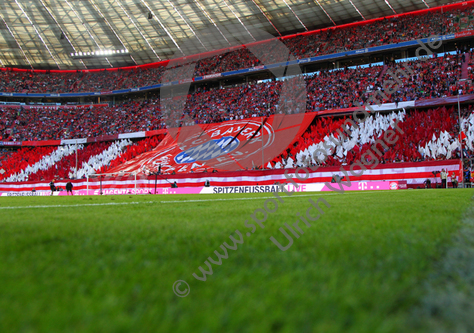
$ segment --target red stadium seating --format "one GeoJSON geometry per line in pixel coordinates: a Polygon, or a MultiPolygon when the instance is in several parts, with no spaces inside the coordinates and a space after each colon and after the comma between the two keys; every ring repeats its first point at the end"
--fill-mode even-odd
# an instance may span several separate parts
{"type": "MultiPolygon", "coordinates": [[[[471,81],[464,82],[461,86],[458,81],[461,76],[461,54],[407,63],[400,63],[363,68],[343,69],[335,71],[325,71],[307,76],[306,81],[308,94],[306,112],[353,107],[367,102],[370,96],[376,95],[381,103],[411,101],[419,99],[455,96],[461,88],[463,94],[474,93],[474,88],[471,81]],[[393,79],[394,72],[403,83],[395,93],[386,93],[386,98],[381,94],[374,94],[374,90],[383,89],[381,82],[393,79]],[[397,70],[405,69],[408,65],[413,72],[405,71],[408,75],[403,78],[397,70]]],[[[0,107],[0,133],[6,140],[31,141],[91,137],[160,129],[165,127],[161,114],[160,101],[157,97],[142,101],[131,100],[113,107],[103,106],[92,108],[66,110],[58,109],[35,108],[20,110],[6,106],[0,107]]],[[[279,106],[282,81],[267,82],[220,89],[205,90],[202,88],[189,95],[183,114],[189,116],[194,123],[210,123],[241,118],[248,118],[276,113],[279,106]]],[[[468,74],[472,76],[472,68],[468,74]]]]}
{"type": "Polygon", "coordinates": [[[57,148],[55,147],[39,147],[35,148],[22,148],[12,153],[1,155],[0,164],[0,169],[4,169],[5,171],[2,175],[0,172],[0,182],[7,178],[11,175],[18,173],[22,170],[24,170],[28,165],[32,165],[41,160],[42,157],[49,154],[57,148]]]}
{"type": "MultiPolygon", "coordinates": [[[[444,35],[473,29],[473,23],[463,26],[455,22],[455,17],[470,15],[472,10],[472,2],[460,9],[438,9],[371,21],[366,23],[319,30],[312,33],[280,38],[296,58],[303,58],[388,44],[394,44],[406,41],[437,35],[444,35]]],[[[13,71],[6,69],[0,71],[0,92],[46,93],[91,92],[108,91],[149,86],[159,83],[165,70],[166,62],[155,67],[139,68],[131,70],[97,71],[83,71],[59,73],[41,73],[30,71],[13,71]]],[[[236,70],[260,65],[263,63],[249,50],[253,47],[269,48],[269,44],[264,42],[257,46],[245,47],[222,54],[197,60],[194,75],[199,76],[236,70]]],[[[272,52],[267,52],[265,63],[266,65],[283,59],[271,59],[272,52]]]]}
{"type": "MultiPolygon", "coordinates": [[[[399,140],[393,145],[388,148],[380,158],[381,163],[406,162],[410,162],[453,159],[460,158],[460,150],[456,149],[450,157],[441,155],[435,158],[420,153],[419,147],[423,147],[432,140],[433,134],[437,139],[442,132],[448,132],[451,139],[456,139],[458,134],[458,127],[457,110],[442,108],[410,111],[403,121],[399,122],[399,127],[403,133],[399,135],[399,140]]],[[[325,140],[325,136],[335,135],[336,131],[342,127],[347,117],[343,118],[317,118],[310,127],[293,146],[272,161],[273,166],[279,162],[285,164],[285,161],[290,157],[295,160],[298,153],[303,151],[313,145],[325,140]]],[[[364,143],[363,145],[357,144],[343,157],[336,156],[336,152],[327,158],[322,165],[329,166],[350,165],[356,161],[361,160],[361,156],[371,148],[372,143],[364,143]]],[[[467,109],[463,109],[463,117],[470,115],[472,110],[472,105],[467,109]]],[[[379,139],[383,139],[384,131],[379,136],[372,136],[373,141],[379,139]]],[[[468,152],[472,154],[473,150],[468,152]]]]}

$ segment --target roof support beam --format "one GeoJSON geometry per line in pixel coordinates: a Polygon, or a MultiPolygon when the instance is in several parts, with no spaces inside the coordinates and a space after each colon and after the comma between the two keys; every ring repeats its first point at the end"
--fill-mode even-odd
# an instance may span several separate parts
{"type": "Polygon", "coordinates": [[[224,34],[222,32],[215,22],[214,21],[204,9],[199,3],[197,0],[193,0],[200,9],[205,15],[208,19],[215,27],[227,42],[230,46],[231,44],[224,34]]]}
{"type": "Polygon", "coordinates": [[[337,25],[331,17],[323,7],[319,1],[320,0],[316,0],[316,1],[320,7],[328,17],[335,26],[337,25]]]}
{"type": "Polygon", "coordinates": [[[101,48],[101,47],[96,40],[91,32],[87,27],[86,24],[80,16],[71,5],[67,0],[64,0],[75,15],[78,18],[82,25],[85,29],[91,38],[99,49],[101,48]]]}
{"type": "Polygon", "coordinates": [[[262,9],[256,2],[255,0],[251,0],[264,16],[272,26],[279,35],[282,36],[282,35],[278,29],[277,29],[273,23],[265,13],[262,9]]]}
{"type": "Polygon", "coordinates": [[[140,34],[149,47],[152,51],[155,56],[160,60],[162,60],[161,59],[150,44],[148,40],[144,35],[137,25],[127,12],[123,6],[122,6],[118,0],[114,1],[116,2],[125,14],[129,19],[140,34]]]}
{"type": "Polygon", "coordinates": [[[243,23],[240,19],[230,7],[225,0],[222,0],[227,7],[237,19],[244,28],[254,41],[256,41],[256,39],[254,37],[243,23]]]}
{"type": "Polygon", "coordinates": [[[352,1],[353,0],[349,0],[349,1],[351,4],[362,18],[364,19],[362,20],[366,20],[365,18],[359,10],[352,1]]]}
{"type": "Polygon", "coordinates": [[[181,49],[179,45],[168,30],[163,24],[159,18],[158,17],[153,11],[147,3],[143,0],[140,1],[146,6],[150,13],[151,12],[153,16],[152,20],[153,19],[156,19],[162,28],[170,38],[175,45],[181,53],[185,56],[187,55],[181,50],[181,49]]]}
{"type": "MultiPolygon", "coordinates": [[[[70,4],[67,0],[64,0],[68,5],[74,13],[79,20],[90,36],[99,49],[101,49],[102,48],[96,40],[91,32],[87,27],[86,23],[79,15],[70,4]]],[[[109,60],[106,57],[105,59],[110,66],[111,67],[113,67],[109,60]]]]}
{"type": "Polygon", "coordinates": [[[283,1],[285,4],[290,10],[297,19],[302,26],[303,26],[306,31],[308,31],[307,27],[304,24],[296,14],[286,1],[287,0],[283,0],[283,1]]]}
{"type": "Polygon", "coordinates": [[[15,1],[15,2],[20,9],[23,14],[31,25],[45,47],[58,68],[61,69],[61,67],[60,65],[55,58],[52,53],[48,46],[45,42],[43,38],[32,21],[31,21],[29,17],[23,9],[19,2],[16,0],[15,1]]]}
{"type": "Polygon", "coordinates": [[[393,8],[389,2],[388,0],[384,0],[384,1],[391,10],[396,14],[398,13],[393,9],[393,8]]]}
{"type": "Polygon", "coordinates": [[[167,0],[168,2],[171,6],[185,23],[186,25],[196,38],[204,48],[207,52],[208,50],[204,44],[202,42],[198,36],[192,28],[188,23],[186,19],[185,19],[174,5],[168,0],[167,0]]]}
{"type": "MultiPolygon", "coordinates": [[[[63,30],[58,22],[48,7],[44,4],[43,0],[40,0],[41,3],[50,16],[54,21],[61,31],[63,35],[68,42],[72,48],[74,52],[77,52],[76,48],[75,48],[65,31],[63,30]]],[[[84,66],[85,69],[87,69],[87,67],[82,60],[83,59],[80,59],[80,63],[84,66]]]]}
{"type": "MultiPolygon", "coordinates": [[[[107,25],[114,34],[118,40],[121,44],[123,48],[124,49],[128,49],[125,45],[120,37],[117,33],[113,28],[107,19],[102,13],[98,7],[94,2],[95,1],[91,0],[90,1],[93,7],[105,21],[107,25]]],[[[132,59],[137,66],[137,64],[132,58],[132,59]]]]}

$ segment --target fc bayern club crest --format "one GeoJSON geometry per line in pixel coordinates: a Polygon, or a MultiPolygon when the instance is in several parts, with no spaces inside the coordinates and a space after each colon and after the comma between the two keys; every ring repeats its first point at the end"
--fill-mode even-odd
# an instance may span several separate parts
{"type": "Polygon", "coordinates": [[[200,162],[217,169],[229,169],[234,164],[239,170],[249,166],[262,165],[262,153],[274,143],[275,135],[272,125],[259,119],[260,120],[242,120],[216,124],[203,132],[187,133],[184,139],[178,141],[179,148],[182,150],[174,159],[177,164],[200,162]]]}

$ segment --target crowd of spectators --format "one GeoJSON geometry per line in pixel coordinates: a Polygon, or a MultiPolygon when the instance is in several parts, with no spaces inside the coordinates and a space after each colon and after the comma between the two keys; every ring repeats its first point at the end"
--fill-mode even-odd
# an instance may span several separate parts
{"type": "Polygon", "coordinates": [[[292,53],[298,58],[304,58],[316,56],[389,44],[394,44],[406,41],[424,38],[434,35],[444,35],[472,29],[474,22],[470,21],[466,24],[461,24],[457,22],[459,17],[466,17],[472,13],[472,5],[466,7],[461,10],[457,9],[445,11],[433,11],[390,18],[384,18],[374,22],[346,27],[328,29],[311,34],[307,34],[285,39],[283,40],[292,53]]]}
{"type": "MultiPolygon", "coordinates": [[[[115,154],[116,158],[109,159],[103,158],[98,160],[97,157],[110,154],[109,149],[120,142],[102,142],[85,145],[79,145],[77,153],[78,178],[84,178],[86,174],[95,173],[103,173],[112,168],[156,147],[163,140],[164,135],[158,135],[140,140],[132,144],[124,144],[124,149],[120,148],[115,154]],[[95,163],[93,160],[100,162],[106,161],[108,163],[95,163]]],[[[22,148],[15,151],[0,151],[0,171],[0,182],[7,181],[12,181],[10,176],[19,174],[29,166],[31,167],[41,160],[46,158],[55,151],[62,148],[57,146],[46,146],[48,147],[22,148]]],[[[49,167],[43,168],[35,168],[36,171],[27,174],[25,180],[32,181],[48,181],[54,179],[60,179],[75,178],[76,156],[75,151],[71,154],[66,154],[56,162],[49,164],[49,167]]]]}
{"type": "Polygon", "coordinates": [[[4,174],[5,170],[3,172],[1,171],[4,160],[6,160],[12,153],[13,155],[13,151],[9,149],[4,149],[0,148],[0,173],[4,174]]]}
{"type": "MultiPolygon", "coordinates": [[[[426,98],[439,98],[439,97],[456,95],[459,89],[463,90],[464,94],[472,93],[473,88],[471,84],[461,87],[458,82],[461,77],[461,60],[459,54],[453,55],[446,54],[444,57],[438,57],[425,62],[421,61],[412,61],[405,63],[392,64],[388,65],[388,69],[381,78],[380,82],[384,82],[394,79],[393,73],[397,73],[397,76],[403,83],[399,90],[391,94],[385,93],[394,102],[407,101],[426,98]],[[399,70],[405,71],[408,75],[404,77],[399,70]]],[[[377,88],[382,88],[380,83],[377,83],[377,88]]]]}
{"type": "Polygon", "coordinates": [[[141,69],[109,71],[104,70],[91,72],[86,71],[82,71],[59,73],[39,73],[31,71],[0,71],[0,92],[6,92],[29,93],[67,93],[90,92],[99,92],[110,91],[120,89],[128,89],[154,85],[160,82],[165,67],[161,66],[160,67],[141,69]]]}
{"type": "Polygon", "coordinates": [[[32,165],[41,160],[45,156],[49,154],[54,151],[58,147],[47,146],[49,147],[39,147],[31,148],[29,147],[21,148],[13,152],[2,154],[0,151],[0,182],[7,178],[16,173],[20,172],[20,170],[24,170],[28,165],[32,165]]]}
{"type": "Polygon", "coordinates": [[[250,68],[259,65],[260,63],[259,59],[251,52],[246,48],[242,48],[237,50],[217,55],[207,58],[199,60],[196,64],[195,69],[194,76],[200,76],[207,75],[215,73],[221,73],[237,69],[250,68]]]}
{"type": "MultiPolygon", "coordinates": [[[[399,139],[392,145],[383,151],[383,155],[379,159],[379,163],[412,162],[461,158],[460,140],[463,141],[464,157],[470,157],[474,152],[474,119],[473,104],[469,104],[461,111],[463,136],[459,140],[457,109],[442,107],[426,110],[417,110],[394,112],[384,115],[378,113],[371,116],[356,128],[350,128],[345,138],[336,134],[344,125],[347,117],[338,117],[316,118],[295,144],[270,162],[272,168],[288,168],[314,165],[329,166],[350,165],[360,159],[370,149],[376,140],[382,140],[386,131],[394,128],[394,121],[397,121],[399,139]],[[330,144],[331,139],[342,140],[341,144],[320,163],[311,158],[314,151],[323,147],[322,143],[330,144]]],[[[4,181],[8,176],[18,173],[61,147],[39,147],[35,148],[22,148],[13,153],[7,153],[0,161],[4,173],[0,173],[0,181],[4,181]]],[[[117,157],[94,169],[96,173],[103,173],[157,147],[165,135],[159,135],[140,140],[132,144],[127,144],[117,157]]],[[[49,168],[42,169],[28,175],[29,181],[48,181],[52,179],[66,179],[74,175],[76,159],[75,153],[66,154],[57,162],[51,163],[49,168]]],[[[91,157],[102,154],[111,146],[112,142],[103,142],[81,146],[78,152],[78,167],[91,161],[91,157]]]]}
{"type": "MultiPolygon", "coordinates": [[[[28,180],[31,181],[40,181],[58,179],[68,179],[71,172],[74,172],[76,164],[76,154],[71,154],[64,157],[58,162],[49,168],[45,170],[39,170],[34,173],[29,175],[28,180]]],[[[97,143],[94,143],[77,150],[77,163],[79,169],[83,162],[87,162],[91,156],[97,155],[110,146],[112,142],[101,142],[97,143]]]]}
{"type": "MultiPolygon", "coordinates": [[[[327,146],[331,146],[331,135],[335,140],[340,141],[336,132],[343,128],[346,118],[316,118],[313,123],[294,145],[286,150],[272,161],[271,166],[280,168],[302,166],[329,166],[350,165],[361,159],[362,155],[371,149],[374,142],[379,139],[383,140],[384,134],[387,129],[393,129],[393,121],[396,120],[400,129],[397,133],[399,140],[385,150],[379,159],[380,163],[412,162],[460,158],[461,150],[458,136],[459,132],[457,109],[441,107],[434,109],[394,113],[383,116],[379,114],[371,116],[359,129],[349,128],[352,132],[334,151],[323,158],[323,162],[315,161],[312,154],[325,141],[327,146]]],[[[466,135],[463,147],[465,156],[469,156],[474,153],[473,146],[474,138],[473,125],[469,120],[473,120],[473,104],[463,109],[462,116],[464,120],[464,126],[463,131],[466,135]]]]}
{"type": "Polygon", "coordinates": [[[155,100],[135,101],[130,100],[114,107],[104,106],[92,106],[88,108],[67,109],[35,108],[21,109],[4,106],[0,106],[0,139],[18,141],[34,141],[60,139],[94,137],[116,134],[151,130],[163,127],[160,120],[159,102],[155,100]]]}
{"type": "MultiPolygon", "coordinates": [[[[472,81],[459,82],[461,71],[461,54],[454,55],[446,54],[442,57],[435,57],[425,61],[418,61],[393,63],[383,66],[372,66],[364,68],[347,68],[330,71],[323,71],[305,76],[306,96],[306,107],[304,111],[304,101],[293,105],[288,105],[293,97],[287,98],[282,90],[291,91],[302,78],[294,77],[290,79],[246,84],[232,87],[213,89],[198,88],[195,92],[186,96],[187,100],[183,111],[177,115],[174,123],[166,123],[161,108],[164,102],[170,109],[178,109],[180,102],[180,95],[161,100],[157,97],[141,100],[130,99],[115,106],[92,106],[88,108],[66,109],[35,108],[21,109],[5,106],[0,106],[0,140],[31,141],[91,137],[160,129],[171,126],[212,123],[275,114],[282,112],[289,113],[309,112],[352,107],[368,102],[373,105],[376,101],[368,100],[375,95],[382,103],[411,101],[419,99],[443,97],[474,93],[472,81]],[[390,92],[381,84],[396,79],[402,82],[395,91],[390,92]],[[378,89],[385,94],[377,94],[378,89]]],[[[471,65],[469,75],[473,75],[471,65]]]]}
{"type": "MultiPolygon", "coordinates": [[[[319,30],[314,33],[295,36],[288,38],[282,38],[283,43],[289,48],[291,54],[298,58],[303,58],[388,44],[392,44],[437,35],[442,35],[472,29],[474,25],[474,21],[467,18],[472,14],[473,8],[470,3],[462,9],[438,10],[394,17],[389,19],[385,18],[363,24],[319,30]]],[[[162,81],[166,66],[128,70],[90,72],[82,71],[63,73],[48,73],[0,71],[0,92],[45,93],[85,92],[109,91],[134,88],[154,85],[162,81]]],[[[243,47],[235,50],[195,61],[194,76],[201,76],[257,66],[287,60],[272,57],[282,54],[279,52],[271,52],[275,42],[269,41],[258,45],[243,47]],[[258,52],[264,49],[268,52],[258,52]]]]}
{"type": "Polygon", "coordinates": [[[121,165],[126,162],[144,153],[152,150],[158,146],[161,142],[165,135],[156,135],[158,136],[149,137],[145,139],[140,140],[127,147],[125,151],[119,156],[110,162],[109,164],[102,167],[95,172],[97,173],[105,173],[110,170],[117,166],[121,165]]]}

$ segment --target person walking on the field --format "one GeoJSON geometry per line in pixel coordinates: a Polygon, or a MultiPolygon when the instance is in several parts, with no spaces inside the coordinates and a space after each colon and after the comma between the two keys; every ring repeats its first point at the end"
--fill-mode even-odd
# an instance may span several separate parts
{"type": "Polygon", "coordinates": [[[72,196],[73,194],[73,190],[72,192],[73,187],[73,183],[72,185],[71,181],[67,181],[69,182],[66,184],[66,188],[67,194],[68,196],[70,192],[71,194],[72,196]]]}
{"type": "Polygon", "coordinates": [[[56,190],[56,187],[54,183],[54,180],[52,180],[49,184],[51,192],[51,196],[52,196],[54,191],[56,190]]]}

